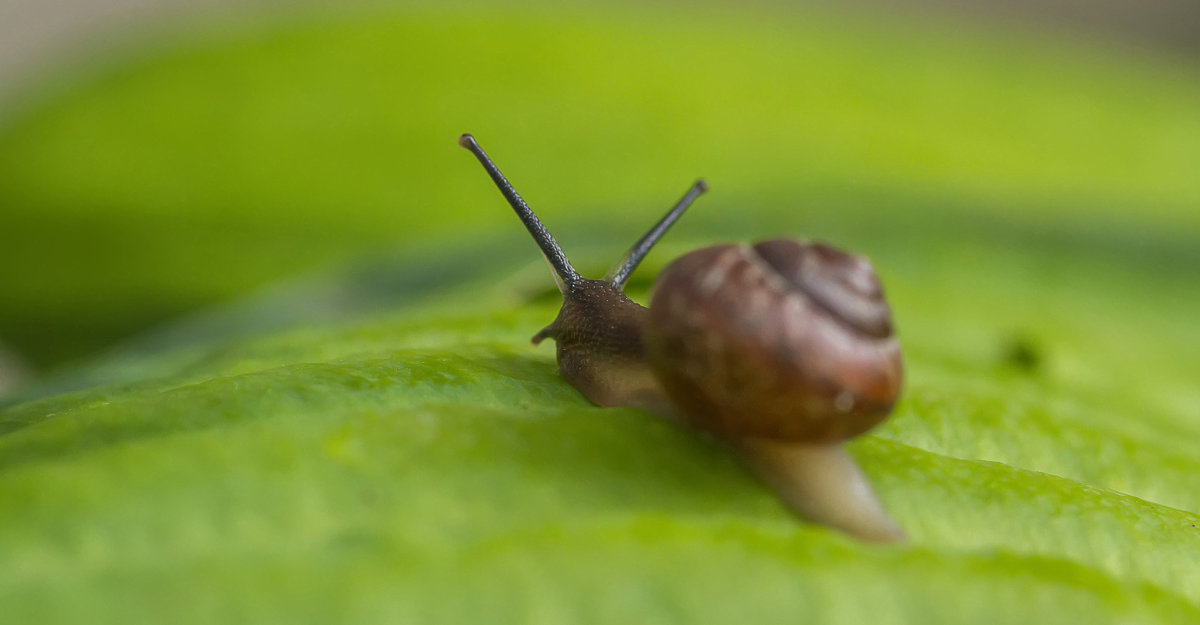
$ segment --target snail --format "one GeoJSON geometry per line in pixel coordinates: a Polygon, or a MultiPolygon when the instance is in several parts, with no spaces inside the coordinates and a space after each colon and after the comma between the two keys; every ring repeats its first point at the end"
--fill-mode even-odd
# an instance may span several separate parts
{"type": "Polygon", "coordinates": [[[470,134],[463,134],[458,142],[478,159],[541,248],[565,300],[555,320],[532,338],[534,344],[554,338],[560,376],[597,406],[635,406],[695,427],[726,441],[785,503],[802,517],[872,543],[904,541],[905,534],[887,514],[843,442],[876,426],[889,414],[901,390],[902,364],[889,308],[870,261],[822,243],[776,238],[751,245],[717,245],[692,251],[671,262],[656,279],[648,309],[626,297],[622,290],[639,263],[708,185],[699,179],[656,225],[640,238],[602,280],[585,279],[575,270],[550,233],[470,134]]]}

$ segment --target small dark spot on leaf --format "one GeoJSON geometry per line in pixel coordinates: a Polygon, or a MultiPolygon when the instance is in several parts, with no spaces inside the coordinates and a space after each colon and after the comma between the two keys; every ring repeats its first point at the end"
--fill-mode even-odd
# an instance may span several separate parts
{"type": "Polygon", "coordinates": [[[1001,360],[1003,364],[1013,367],[1025,373],[1034,373],[1040,370],[1044,362],[1044,353],[1037,341],[1026,335],[1013,335],[1006,340],[1003,346],[1001,354],[1001,360]]]}

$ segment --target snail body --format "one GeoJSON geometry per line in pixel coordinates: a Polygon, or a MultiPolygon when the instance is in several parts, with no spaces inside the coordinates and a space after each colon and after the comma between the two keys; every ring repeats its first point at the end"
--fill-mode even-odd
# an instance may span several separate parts
{"type": "Polygon", "coordinates": [[[901,388],[902,364],[889,310],[873,269],[867,260],[825,244],[778,239],[748,245],[718,245],[695,250],[670,263],[655,282],[648,309],[624,296],[623,287],[641,260],[708,185],[698,180],[671,210],[634,245],[602,281],[582,278],[572,267],[554,239],[470,135],[463,135],[458,142],[478,158],[543,251],[565,300],[556,319],[532,338],[535,344],[554,338],[560,375],[595,405],[640,407],[714,434],[739,452],[752,470],[801,516],[867,541],[884,542],[903,540],[904,534],[880,506],[865,477],[841,443],[874,427],[890,413],[901,388]]]}

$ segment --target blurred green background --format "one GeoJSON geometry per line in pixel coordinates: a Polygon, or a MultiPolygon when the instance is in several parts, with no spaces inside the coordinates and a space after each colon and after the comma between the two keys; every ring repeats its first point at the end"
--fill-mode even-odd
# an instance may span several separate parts
{"type": "Polygon", "coordinates": [[[689,219],[697,227],[730,222],[747,235],[805,234],[810,219],[827,219],[868,231],[897,222],[913,228],[988,223],[1015,234],[1012,245],[1105,246],[1131,264],[1157,259],[1191,262],[1200,224],[1200,80],[1193,54],[1063,35],[1062,31],[872,5],[851,9],[783,3],[698,5],[565,3],[459,4],[211,11],[191,20],[145,27],[37,78],[11,98],[0,132],[0,338],[37,370],[80,358],[163,320],[335,261],[424,241],[451,241],[459,232],[513,234],[512,220],[453,143],[459,132],[474,131],[553,224],[643,222],[698,175],[708,176],[715,192],[689,219]]]}
{"type": "Polygon", "coordinates": [[[10,510],[0,540],[0,599],[25,621],[177,616],[185,604],[192,622],[400,621],[632,622],[792,621],[801,612],[826,623],[1084,622],[1195,622],[1200,616],[1200,490],[1200,325],[1200,55],[1194,6],[1172,0],[1027,3],[864,2],[838,3],[425,3],[213,5],[111,33],[4,87],[0,123],[0,346],[0,509],[10,510]],[[870,255],[885,283],[905,350],[908,384],[895,418],[851,447],[913,542],[895,551],[872,549],[795,522],[719,448],[631,410],[593,410],[554,375],[552,350],[525,341],[554,314],[558,298],[535,248],[475,161],[454,142],[464,130],[477,136],[586,274],[601,272],[700,175],[712,186],[630,284],[639,299],[666,261],[699,244],[785,235],[818,238],[870,255]]]}

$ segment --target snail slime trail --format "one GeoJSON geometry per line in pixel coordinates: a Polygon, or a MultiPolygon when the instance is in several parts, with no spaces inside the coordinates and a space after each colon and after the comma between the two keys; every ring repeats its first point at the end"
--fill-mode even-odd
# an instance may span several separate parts
{"type": "Polygon", "coordinates": [[[902,363],[890,310],[870,261],[820,242],[774,239],[750,245],[717,245],[695,250],[673,261],[656,279],[648,309],[625,297],[623,287],[642,260],[708,185],[699,179],[601,280],[581,278],[543,224],[470,134],[463,134],[458,143],[475,155],[534,239],[550,265],[564,300],[556,319],[532,338],[535,344],[554,338],[560,376],[597,406],[636,406],[703,430],[727,442],[788,507],[807,520],[831,527],[868,542],[904,541],[905,534],[887,514],[843,442],[872,429],[890,414],[902,386],[902,363]]]}

